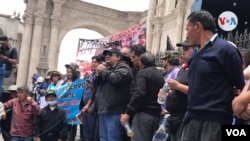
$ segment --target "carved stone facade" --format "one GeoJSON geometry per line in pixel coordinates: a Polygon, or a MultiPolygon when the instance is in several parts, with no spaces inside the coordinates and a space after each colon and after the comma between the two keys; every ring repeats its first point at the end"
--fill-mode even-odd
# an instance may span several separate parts
{"type": "Polygon", "coordinates": [[[26,10],[23,17],[24,21],[24,29],[20,53],[19,64],[17,79],[17,86],[31,82],[31,77],[34,73],[38,73],[43,76],[48,69],[56,69],[58,61],[59,48],[63,38],[71,29],[82,28],[90,29],[98,32],[104,36],[108,36],[126,29],[146,19],[147,19],[147,49],[155,54],[158,52],[166,49],[167,35],[171,38],[173,45],[177,42],[181,41],[185,39],[185,21],[191,10],[191,5],[194,0],[150,0],[149,9],[144,12],[124,12],[91,4],[77,0],[25,0],[26,5],[26,10]]]}
{"type": "Polygon", "coordinates": [[[37,73],[44,76],[48,69],[56,69],[57,67],[59,53],[59,49],[63,38],[70,30],[78,28],[85,28],[97,31],[104,36],[108,36],[112,34],[117,33],[130,27],[138,23],[141,19],[145,18],[145,12],[124,12],[107,8],[84,2],[77,0],[26,0],[26,10],[24,16],[24,33],[22,45],[22,49],[20,50],[20,54],[25,54],[20,56],[19,62],[19,66],[17,80],[17,85],[27,84],[31,82],[31,78],[34,73],[37,73]]]}

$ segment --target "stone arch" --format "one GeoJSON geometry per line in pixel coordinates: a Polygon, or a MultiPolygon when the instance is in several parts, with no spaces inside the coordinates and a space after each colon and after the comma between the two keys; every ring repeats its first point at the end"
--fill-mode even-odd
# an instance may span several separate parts
{"type": "Polygon", "coordinates": [[[135,24],[141,19],[144,13],[142,12],[125,12],[112,9],[92,4],[78,0],[39,0],[35,1],[25,1],[27,6],[25,11],[24,18],[24,31],[21,49],[19,54],[27,54],[20,56],[19,63],[18,73],[23,75],[17,75],[17,85],[22,85],[31,82],[31,77],[34,73],[38,73],[44,75],[48,69],[56,69],[58,60],[59,52],[60,45],[64,36],[72,29],[81,28],[85,28],[93,30],[98,32],[104,36],[107,36],[121,31],[126,29],[135,24]],[[47,55],[42,54],[43,48],[47,48],[47,55]]]}

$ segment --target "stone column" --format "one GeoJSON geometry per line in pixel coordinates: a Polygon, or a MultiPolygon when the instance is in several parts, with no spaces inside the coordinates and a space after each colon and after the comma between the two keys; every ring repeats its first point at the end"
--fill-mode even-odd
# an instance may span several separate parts
{"type": "Polygon", "coordinates": [[[24,18],[24,26],[25,24],[24,33],[22,39],[22,41],[20,49],[19,62],[18,66],[17,79],[17,86],[19,86],[27,84],[28,72],[30,56],[30,49],[32,36],[33,18],[32,14],[27,14],[26,12],[23,18],[24,18]]]}
{"type": "Polygon", "coordinates": [[[152,33],[153,29],[152,20],[153,20],[155,15],[156,9],[157,0],[150,0],[148,13],[147,18],[147,38],[146,36],[147,44],[146,42],[147,49],[148,51],[152,51],[152,43],[153,35],[152,33]]]}
{"type": "Polygon", "coordinates": [[[51,33],[49,45],[48,59],[48,63],[49,69],[57,69],[58,57],[59,51],[58,53],[59,48],[58,39],[58,34],[59,30],[58,28],[60,21],[61,14],[61,10],[62,4],[63,4],[67,1],[65,0],[52,0],[54,4],[53,15],[51,15],[51,29],[50,33],[51,33]]]}
{"type": "Polygon", "coordinates": [[[37,67],[39,62],[40,56],[41,45],[42,37],[42,33],[44,18],[45,16],[41,13],[36,13],[35,16],[34,28],[33,33],[32,43],[31,47],[30,64],[29,69],[28,78],[31,78],[34,73],[37,73],[36,67],[37,67]]]}
{"type": "Polygon", "coordinates": [[[58,33],[59,29],[58,31],[59,20],[52,16],[51,19],[51,33],[49,46],[48,59],[49,70],[53,69],[57,69],[58,52],[58,33]]]}
{"type": "Polygon", "coordinates": [[[181,1],[179,0],[176,8],[177,15],[176,32],[176,39],[178,39],[177,43],[178,41],[179,43],[179,38],[181,42],[182,41],[186,39],[185,29],[186,19],[185,17],[188,15],[189,15],[186,9],[187,5],[187,2],[185,1],[181,1]]]}
{"type": "Polygon", "coordinates": [[[160,44],[162,32],[162,26],[160,18],[155,18],[155,25],[153,37],[152,52],[154,54],[158,53],[160,49],[160,44]]]}

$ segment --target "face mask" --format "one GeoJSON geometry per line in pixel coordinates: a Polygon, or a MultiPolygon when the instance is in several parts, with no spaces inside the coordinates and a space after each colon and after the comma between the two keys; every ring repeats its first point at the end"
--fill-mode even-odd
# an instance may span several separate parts
{"type": "Polygon", "coordinates": [[[55,106],[57,103],[57,101],[55,100],[53,101],[48,101],[48,105],[51,106],[55,106]]]}

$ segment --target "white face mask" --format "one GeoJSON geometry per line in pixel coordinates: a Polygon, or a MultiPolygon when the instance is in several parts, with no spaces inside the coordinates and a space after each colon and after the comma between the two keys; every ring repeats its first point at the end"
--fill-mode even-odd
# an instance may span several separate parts
{"type": "Polygon", "coordinates": [[[48,105],[51,106],[55,106],[57,103],[57,101],[55,100],[53,101],[47,101],[48,105]]]}

